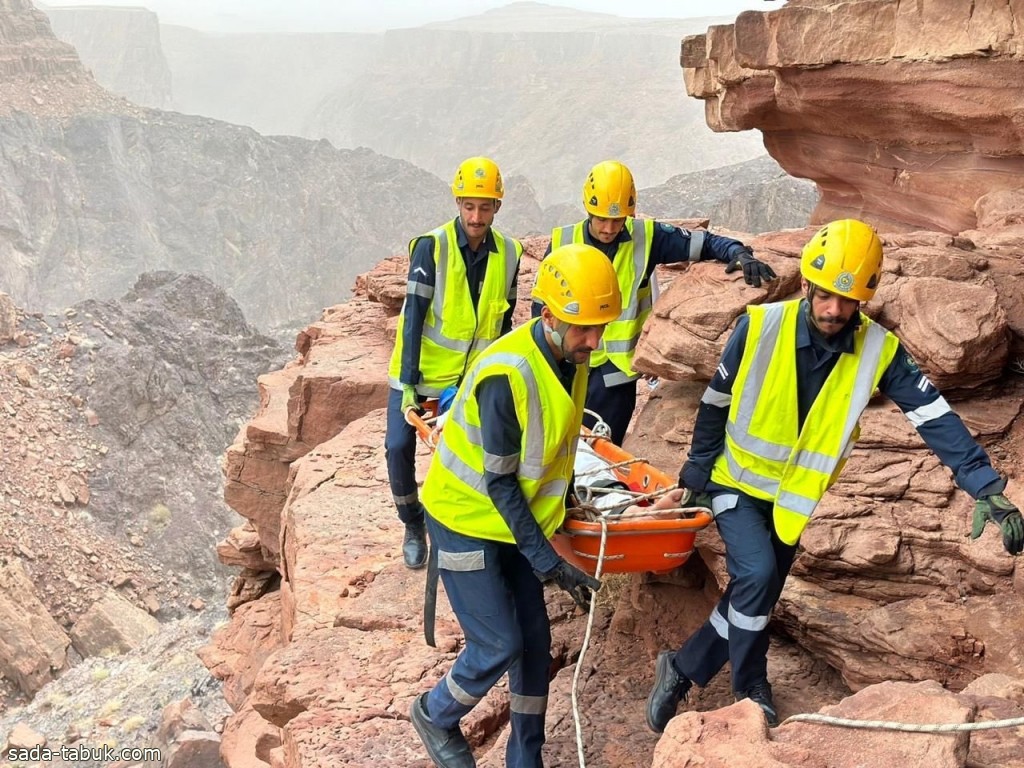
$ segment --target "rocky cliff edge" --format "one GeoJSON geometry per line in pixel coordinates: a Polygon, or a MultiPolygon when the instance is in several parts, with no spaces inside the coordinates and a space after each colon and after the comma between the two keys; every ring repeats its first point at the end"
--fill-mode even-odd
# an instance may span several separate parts
{"type": "Polygon", "coordinates": [[[865,218],[889,230],[930,229],[953,233],[978,226],[978,200],[994,192],[1024,188],[1024,141],[1021,124],[1024,96],[1019,84],[1024,76],[1024,2],[1003,0],[903,2],[899,0],[855,0],[851,2],[793,0],[772,12],[743,12],[732,25],[715,26],[683,41],[681,60],[688,93],[705,101],[707,123],[716,131],[761,130],[766,149],[790,175],[815,180],[822,194],[813,222],[853,216],[865,218]]]}

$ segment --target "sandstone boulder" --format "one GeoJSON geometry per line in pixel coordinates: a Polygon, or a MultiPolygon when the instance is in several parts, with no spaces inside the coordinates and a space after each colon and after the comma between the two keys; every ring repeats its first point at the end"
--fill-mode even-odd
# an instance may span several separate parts
{"type": "Polygon", "coordinates": [[[85,612],[72,627],[71,638],[75,649],[83,656],[107,656],[121,654],[136,647],[159,630],[160,623],[146,612],[137,607],[114,591],[109,591],[85,612]]]}
{"type": "Polygon", "coordinates": [[[49,614],[37,595],[31,580],[18,559],[13,559],[0,567],[0,672],[27,694],[33,695],[67,666],[67,650],[71,640],[49,614]]]}

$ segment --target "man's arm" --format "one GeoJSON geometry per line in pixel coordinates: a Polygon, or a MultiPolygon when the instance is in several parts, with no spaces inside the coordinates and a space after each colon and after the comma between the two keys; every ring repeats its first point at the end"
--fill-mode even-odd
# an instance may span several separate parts
{"type": "Polygon", "coordinates": [[[879,389],[896,403],[914,425],[925,442],[945,466],[953,471],[957,485],[976,499],[971,535],[972,540],[980,537],[987,523],[992,521],[999,529],[1004,549],[1013,556],[1024,550],[1024,522],[1015,504],[1004,495],[1006,480],[995,471],[986,452],[972,437],[962,422],[901,345],[880,381],[879,389]]]}
{"type": "Polygon", "coordinates": [[[693,436],[688,457],[680,472],[680,485],[695,491],[704,491],[710,478],[714,462],[724,449],[726,426],[732,398],[732,388],[743,354],[750,318],[745,314],[738,319],[735,328],[723,351],[718,367],[708,387],[703,394],[694,426],[693,436]]]}
{"type": "Polygon", "coordinates": [[[901,344],[879,383],[879,390],[897,405],[915,427],[924,441],[944,465],[954,473],[957,485],[974,498],[1001,492],[1005,483],[993,468],[986,452],[973,438],[961,420],[901,344]]]}
{"type": "Polygon", "coordinates": [[[535,571],[542,573],[551,572],[562,561],[545,536],[522,493],[518,481],[518,471],[523,435],[508,378],[504,376],[492,376],[478,384],[477,398],[479,403],[485,459],[484,479],[491,500],[510,529],[518,547],[535,571]]]}
{"type": "MultiPolygon", "coordinates": [[[[741,241],[701,230],[692,231],[662,222],[655,222],[652,242],[651,261],[654,265],[661,264],[715,260],[725,263],[733,261],[749,250],[741,241]]],[[[637,226],[642,226],[642,220],[637,220],[637,226]]]]}
{"type": "Polygon", "coordinates": [[[762,280],[769,281],[777,277],[771,267],[755,258],[752,249],[735,239],[700,230],[691,231],[665,223],[657,222],[654,227],[651,256],[646,277],[650,279],[654,269],[659,264],[715,260],[727,264],[726,273],[741,269],[748,284],[760,288],[762,280]]]}
{"type": "Polygon", "coordinates": [[[400,383],[414,385],[419,383],[420,377],[419,367],[422,336],[425,319],[433,297],[436,280],[436,268],[434,258],[434,237],[420,237],[414,246],[410,259],[406,296],[403,308],[403,323],[402,356],[400,375],[400,383]]]}

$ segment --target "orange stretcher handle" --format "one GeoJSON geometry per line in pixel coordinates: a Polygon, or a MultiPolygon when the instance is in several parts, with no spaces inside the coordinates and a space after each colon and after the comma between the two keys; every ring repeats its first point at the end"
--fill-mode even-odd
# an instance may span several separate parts
{"type": "Polygon", "coordinates": [[[429,399],[420,404],[423,409],[423,413],[418,413],[415,409],[411,408],[406,411],[404,415],[406,422],[415,428],[420,439],[432,450],[436,447],[442,428],[438,426],[434,426],[438,418],[437,413],[438,403],[437,399],[429,399]]]}

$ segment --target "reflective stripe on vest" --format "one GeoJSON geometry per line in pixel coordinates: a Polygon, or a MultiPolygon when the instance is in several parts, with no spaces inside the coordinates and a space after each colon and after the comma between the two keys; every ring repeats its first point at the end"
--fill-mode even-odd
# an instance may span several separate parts
{"type": "MultiPolygon", "coordinates": [[[[619,243],[613,262],[624,304],[619,317],[607,326],[602,338],[602,346],[591,354],[590,367],[594,369],[609,360],[623,373],[622,377],[611,374],[604,378],[607,387],[635,380],[639,376],[632,367],[632,360],[646,320],[649,316],[653,306],[651,282],[640,288],[648,267],[654,230],[654,220],[626,217],[624,226],[631,236],[630,240],[619,243]]],[[[585,220],[574,225],[554,228],[551,238],[551,250],[569,242],[584,243],[584,227],[589,223],[585,220]]]]}
{"type": "Polygon", "coordinates": [[[469,371],[456,396],[419,496],[431,516],[450,529],[467,536],[511,543],[516,543],[511,531],[488,494],[484,475],[488,460],[483,444],[477,389],[479,383],[490,376],[505,376],[510,384],[523,437],[518,457],[501,457],[504,468],[516,474],[521,491],[545,536],[552,536],[565,517],[565,497],[572,474],[587,385],[587,367],[578,365],[571,398],[531,334],[538,319],[534,319],[493,343],[469,371]],[[511,458],[518,459],[513,468],[511,458]]]}
{"type": "Polygon", "coordinates": [[[796,324],[801,321],[802,301],[794,301],[748,307],[750,322],[742,359],[735,381],[726,429],[725,447],[713,466],[711,481],[738,489],[754,497],[774,501],[774,526],[782,541],[794,546],[825,491],[835,482],[859,434],[858,421],[880,379],[897,351],[898,339],[865,316],[854,334],[854,352],[842,354],[815,400],[798,435],[797,405],[796,324]]]}
{"type": "MultiPolygon", "coordinates": [[[[466,266],[458,245],[458,234],[453,220],[421,237],[433,237],[436,278],[434,288],[410,280],[407,284],[407,294],[432,299],[424,320],[419,366],[421,377],[416,389],[421,396],[437,397],[448,387],[456,383],[476,357],[499,336],[505,313],[510,305],[509,296],[515,296],[514,280],[523,245],[492,228],[496,250],[489,253],[477,307],[471,306],[466,266]]],[[[400,381],[405,309],[404,304],[398,322],[396,341],[389,367],[389,383],[392,388],[401,389],[400,381]]],[[[410,256],[420,237],[409,244],[410,256]]]]}
{"type": "Polygon", "coordinates": [[[705,230],[694,230],[689,232],[690,237],[688,255],[688,261],[693,262],[700,262],[702,251],[706,235],[705,230]]]}

